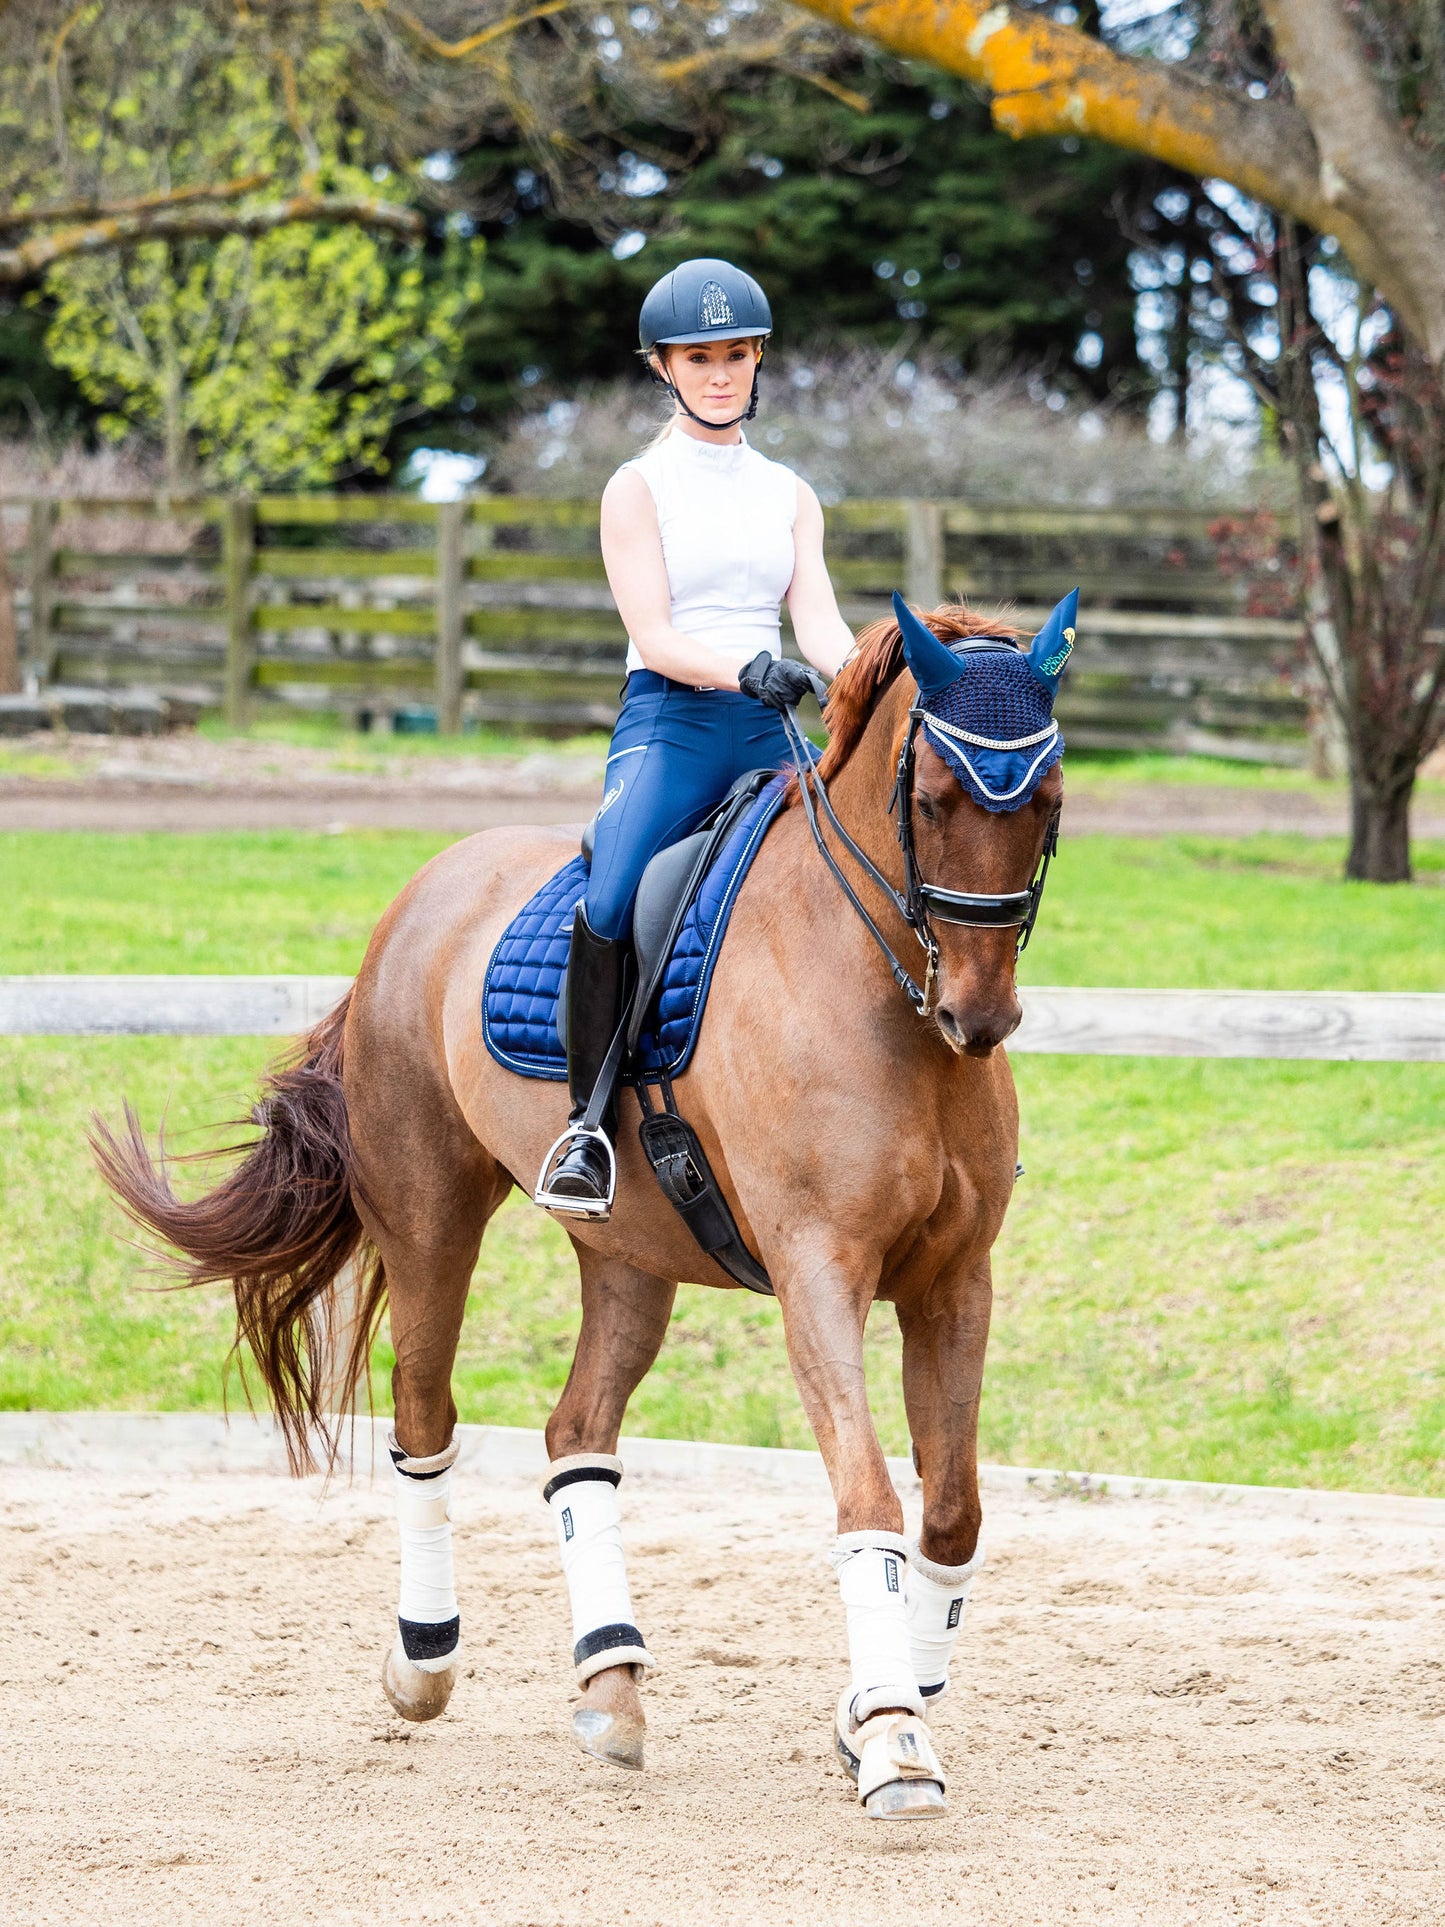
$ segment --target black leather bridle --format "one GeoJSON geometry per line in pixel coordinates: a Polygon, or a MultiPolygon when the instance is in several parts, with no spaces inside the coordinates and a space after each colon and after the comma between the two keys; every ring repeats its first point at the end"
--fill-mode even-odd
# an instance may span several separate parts
{"type": "Polygon", "coordinates": [[[837,817],[818,772],[814,752],[793,708],[783,712],[803,806],[814,841],[838,884],[888,961],[893,978],[920,1016],[931,1017],[936,1006],[939,951],[932,920],[971,928],[1017,928],[1016,957],[1026,948],[1036,922],[1051,860],[1057,851],[1060,810],[1050,816],[1038,870],[1025,890],[1001,893],[954,892],[924,881],[918,873],[913,826],[917,736],[926,714],[917,703],[909,711],[909,724],[899,755],[888,811],[897,816],[897,832],[904,865],[904,889],[900,893],[852,838],[837,817]],[[820,812],[854,860],[901,916],[925,951],[926,967],[922,986],[900,961],[828,847],[819,820],[820,812]]]}

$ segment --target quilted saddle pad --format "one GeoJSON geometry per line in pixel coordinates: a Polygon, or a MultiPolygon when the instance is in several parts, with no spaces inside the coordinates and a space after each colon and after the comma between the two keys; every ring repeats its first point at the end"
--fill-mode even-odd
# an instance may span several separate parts
{"type": "MultiPolygon", "coordinates": [[[[505,1067],[524,1076],[565,1081],[565,1058],[555,1024],[558,996],[566,973],[574,908],[585,893],[589,872],[580,854],[549,879],[511,921],[490,957],[482,998],[483,1036],[491,1055],[505,1067]]],[[[767,831],[782,805],[786,779],[781,776],[769,783],[734,827],[689,909],[667,963],[655,1003],[641,1032],[635,1068],[647,1076],[679,1074],[692,1055],[715,966],[736,897],[767,831]]]]}

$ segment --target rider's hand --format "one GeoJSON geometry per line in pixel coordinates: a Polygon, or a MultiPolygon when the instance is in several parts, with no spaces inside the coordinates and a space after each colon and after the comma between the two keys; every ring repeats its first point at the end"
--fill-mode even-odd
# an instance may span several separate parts
{"type": "Polygon", "coordinates": [[[761,651],[738,672],[738,689],[762,703],[779,711],[793,707],[815,688],[813,675],[803,664],[777,658],[767,651],[761,651]]]}

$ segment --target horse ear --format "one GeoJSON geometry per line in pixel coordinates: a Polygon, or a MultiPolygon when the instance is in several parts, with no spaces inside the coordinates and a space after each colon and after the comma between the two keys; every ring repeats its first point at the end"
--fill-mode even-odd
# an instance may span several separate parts
{"type": "Polygon", "coordinates": [[[1074,646],[1080,589],[1074,588],[1058,603],[1028,648],[1026,658],[1032,671],[1048,691],[1051,701],[1057,695],[1061,674],[1074,646]]]}
{"type": "Polygon", "coordinates": [[[904,657],[923,697],[935,696],[960,679],[965,670],[958,659],[906,605],[899,593],[895,591],[892,600],[894,612],[900,628],[904,657]]]}

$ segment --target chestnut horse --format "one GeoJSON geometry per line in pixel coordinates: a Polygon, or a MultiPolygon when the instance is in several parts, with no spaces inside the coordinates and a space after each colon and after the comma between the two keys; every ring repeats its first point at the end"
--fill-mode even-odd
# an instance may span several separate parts
{"type": "MultiPolygon", "coordinates": [[[[1015,984],[1016,928],[942,927],[927,1014],[902,994],[881,949],[819,854],[795,785],[738,895],[694,1057],[674,1088],[681,1114],[695,1126],[742,1234],[774,1282],[791,1368],[832,1484],[839,1534],[893,1542],[904,1522],[866,1398],[862,1335],[871,1303],[890,1301],[902,1328],[903,1392],[923,1494],[921,1565],[957,1571],[972,1562],[981,1526],[975,1436],[991,1304],[990,1254],[1015,1184],[1018,1106],[1003,1043],[1021,1019],[1015,984]]],[[[484,1229],[515,1184],[528,1184],[565,1120],[566,1087],[505,1071],[483,1045],[478,998],[489,958],[509,918],[576,850],[572,833],[504,827],[458,842],[421,869],[380,921],[351,992],[270,1082],[255,1115],[263,1133],[215,1191],[182,1203],[130,1117],[125,1137],[96,1136],[102,1170],[132,1216],[175,1248],[188,1281],[233,1281],[240,1332],[254,1353],[298,1471],[311,1464],[310,1438],[355,1394],[385,1297],[394,1348],[395,1443],[413,1464],[446,1453],[457,1421],[450,1374],[484,1229]],[[337,1274],[363,1250],[372,1253],[359,1319],[338,1313],[337,1274]]],[[[636,1140],[637,1098],[622,1094],[617,1201],[610,1221],[562,1220],[580,1264],[582,1322],[568,1381],[545,1432],[551,1460],[615,1454],[628,1400],[661,1349],[679,1280],[736,1288],[698,1247],[661,1192],[636,1140]]],[[[916,694],[896,623],[867,630],[827,701],[830,740],[819,767],[839,823],[882,874],[900,887],[904,867],[889,801],[916,694]]],[[[1021,893],[1034,877],[1063,793],[1057,764],[1020,808],[991,814],[971,799],[923,732],[917,742],[910,817],[918,875],[943,891],[1021,893]]],[[[593,1753],[640,1766],[643,1713],[636,1668],[606,1665],[585,1681],[576,1730],[593,1753]]],[[[921,959],[916,936],[828,831],[831,844],[897,955],[921,959]]],[[[411,1718],[440,1712],[451,1684],[400,1679],[388,1669],[388,1695],[411,1718]]],[[[1015,633],[949,606],[926,619],[943,640],[1015,633]]]]}

